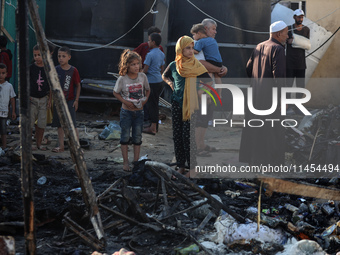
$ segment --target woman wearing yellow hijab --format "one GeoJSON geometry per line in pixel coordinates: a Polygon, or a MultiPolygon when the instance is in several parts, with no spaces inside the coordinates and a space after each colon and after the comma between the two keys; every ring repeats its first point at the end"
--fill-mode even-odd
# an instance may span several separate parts
{"type": "Polygon", "coordinates": [[[176,44],[176,56],[175,61],[171,62],[163,74],[163,80],[173,89],[172,100],[172,121],[173,131],[174,147],[177,164],[180,173],[184,173],[186,162],[191,170],[196,164],[195,124],[195,112],[198,108],[197,83],[197,77],[210,79],[206,69],[194,56],[194,44],[193,39],[187,36],[184,36],[179,38],[176,44]],[[190,130],[190,123],[192,127],[190,130]],[[173,81],[169,78],[172,77],[173,81]]]}

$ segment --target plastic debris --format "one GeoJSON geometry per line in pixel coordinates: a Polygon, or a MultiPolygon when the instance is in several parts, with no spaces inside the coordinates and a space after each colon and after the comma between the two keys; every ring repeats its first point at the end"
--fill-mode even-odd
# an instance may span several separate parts
{"type": "Polygon", "coordinates": [[[298,221],[302,221],[304,218],[304,216],[300,214],[298,215],[293,216],[292,220],[295,225],[298,221]]]}
{"type": "Polygon", "coordinates": [[[79,187],[77,188],[71,189],[70,192],[73,192],[78,194],[82,192],[81,187],[79,187]]]}
{"type": "Polygon", "coordinates": [[[256,194],[259,192],[255,189],[253,188],[249,188],[244,190],[240,193],[248,195],[251,194],[256,194]]]}
{"type": "Polygon", "coordinates": [[[37,184],[42,185],[44,185],[46,183],[47,179],[45,176],[40,177],[37,181],[37,184]]]}
{"type": "Polygon", "coordinates": [[[305,203],[301,203],[299,207],[299,213],[307,212],[308,211],[308,207],[305,203]]]}
{"type": "Polygon", "coordinates": [[[329,216],[333,214],[334,214],[335,209],[327,204],[324,204],[321,209],[327,216],[329,216]]]}
{"type": "Polygon", "coordinates": [[[0,156],[4,156],[5,155],[5,151],[1,148],[0,149],[0,156]]]}
{"type": "Polygon", "coordinates": [[[273,228],[277,227],[281,222],[285,223],[286,221],[283,217],[279,216],[272,217],[264,215],[265,214],[261,214],[261,222],[266,225],[268,225],[268,226],[273,228]]]}
{"type": "Polygon", "coordinates": [[[317,203],[310,203],[312,204],[308,204],[310,205],[308,206],[311,213],[315,213],[318,209],[319,207],[317,203]]]}
{"type": "Polygon", "coordinates": [[[246,210],[247,213],[250,214],[255,214],[256,215],[258,211],[259,210],[255,207],[248,207],[246,210]]]}
{"type": "Polygon", "coordinates": [[[122,157],[118,157],[112,158],[113,157],[109,157],[108,156],[107,161],[119,163],[123,163],[123,158],[122,157]]]}
{"type": "Polygon", "coordinates": [[[264,242],[272,242],[280,244],[284,244],[287,240],[287,236],[280,228],[272,229],[264,225],[260,225],[260,229],[257,233],[257,223],[253,222],[248,224],[240,224],[228,214],[225,214],[216,221],[214,225],[216,230],[217,230],[217,234],[213,237],[213,241],[219,243],[224,242],[222,243],[228,244],[233,242],[237,240],[246,239],[246,240],[255,239],[264,242]]]}
{"type": "Polygon", "coordinates": [[[296,207],[290,204],[286,203],[284,206],[286,209],[292,212],[296,212],[299,211],[299,208],[296,207]]]}
{"type": "Polygon", "coordinates": [[[196,245],[198,244],[193,244],[189,246],[180,250],[178,250],[176,254],[179,255],[186,255],[198,253],[200,251],[198,246],[196,245]]]}
{"type": "Polygon", "coordinates": [[[257,187],[255,184],[248,182],[235,182],[236,185],[244,189],[254,188],[257,187]]]}
{"type": "Polygon", "coordinates": [[[237,191],[233,192],[235,191],[226,190],[225,193],[225,195],[230,196],[231,196],[232,200],[233,199],[236,197],[240,196],[241,194],[241,193],[237,191]]]}
{"type": "Polygon", "coordinates": [[[15,239],[11,236],[0,236],[0,254],[5,254],[12,255],[17,254],[19,253],[15,253],[15,239]]]}
{"type": "Polygon", "coordinates": [[[301,240],[290,247],[289,251],[288,251],[284,254],[295,255],[326,255],[326,252],[324,252],[318,243],[314,241],[308,240],[301,240]]]}
{"type": "MultiPolygon", "coordinates": [[[[197,218],[204,219],[210,212],[210,206],[208,203],[197,208],[191,212],[190,211],[190,216],[197,218]]],[[[194,201],[192,203],[193,207],[194,206],[204,202],[208,199],[207,198],[203,198],[205,199],[194,201]]],[[[213,197],[217,200],[221,202],[222,202],[221,198],[217,195],[213,194],[212,197],[213,197]]]]}
{"type": "Polygon", "coordinates": [[[279,214],[279,210],[275,208],[271,208],[271,213],[273,214],[277,214],[278,215],[279,214]]]}
{"type": "Polygon", "coordinates": [[[322,232],[321,236],[324,237],[331,235],[333,233],[337,226],[337,224],[332,224],[334,225],[329,226],[327,229],[322,232]]]}
{"type": "Polygon", "coordinates": [[[100,140],[105,140],[120,139],[121,131],[121,129],[118,121],[113,121],[109,123],[109,125],[104,127],[104,129],[100,135],[98,136],[100,140]]]}
{"type": "Polygon", "coordinates": [[[266,214],[270,214],[270,209],[262,209],[262,213],[266,214]]]}
{"type": "Polygon", "coordinates": [[[148,154],[144,154],[146,155],[140,157],[138,161],[140,161],[148,159],[148,154]]]}

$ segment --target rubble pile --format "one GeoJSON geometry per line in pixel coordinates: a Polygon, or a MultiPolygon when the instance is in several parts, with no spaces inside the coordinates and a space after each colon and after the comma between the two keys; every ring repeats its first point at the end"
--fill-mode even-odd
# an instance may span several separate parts
{"type": "Polygon", "coordinates": [[[304,117],[297,128],[286,128],[286,140],[288,151],[293,154],[293,160],[296,165],[305,165],[310,163],[321,164],[331,164],[335,165],[340,163],[340,106],[330,106],[326,109],[311,111],[312,115],[304,117]]]}
{"type": "MultiPolygon", "coordinates": [[[[187,179],[168,166],[145,158],[135,165],[133,173],[122,172],[117,160],[105,159],[94,159],[88,171],[96,195],[105,234],[105,240],[97,240],[83,198],[80,184],[73,165],[62,155],[45,156],[33,152],[34,202],[37,233],[37,248],[40,254],[89,254],[95,250],[104,251],[110,254],[124,247],[138,254],[268,254],[329,254],[334,255],[340,252],[340,210],[337,195],[340,191],[340,184],[335,172],[330,178],[321,177],[301,180],[285,179],[291,182],[291,192],[280,191],[275,183],[270,186],[264,179],[187,179]],[[299,185],[313,188],[313,192],[306,191],[301,195],[293,192],[299,185]],[[333,198],[323,199],[327,194],[333,198]]],[[[287,129],[287,142],[294,164],[339,164],[338,149],[340,112],[338,107],[331,107],[325,110],[314,110],[312,116],[303,117],[299,127],[287,129]]],[[[23,254],[25,243],[24,237],[23,208],[21,181],[20,139],[16,136],[9,136],[9,142],[17,149],[4,151],[0,159],[0,236],[7,235],[14,236],[17,255],[23,254]]],[[[93,123],[90,127],[101,131],[108,123],[93,123]]],[[[116,141],[107,146],[98,148],[108,148],[111,152],[119,148],[116,141]]],[[[9,132],[18,132],[17,125],[9,126],[9,132]]]]}
{"type": "MultiPolygon", "coordinates": [[[[135,168],[133,173],[122,176],[112,174],[112,165],[100,165],[101,168],[88,169],[95,188],[105,233],[107,252],[118,250],[123,246],[140,254],[188,254],[192,252],[203,254],[281,254],[293,254],[295,252],[283,253],[289,248],[285,245],[293,240],[294,247],[304,247],[312,244],[320,250],[329,254],[335,254],[340,251],[340,215],[338,202],[284,194],[275,192],[269,197],[264,186],[260,190],[260,180],[196,179],[195,183],[171,170],[164,164],[144,160],[135,168]],[[258,200],[261,191],[260,217],[261,225],[257,232],[258,200]],[[301,244],[298,240],[308,240],[311,242],[301,244]]],[[[35,204],[37,223],[37,246],[46,254],[86,254],[101,247],[102,243],[90,238],[94,234],[83,202],[78,180],[70,166],[60,164],[54,159],[46,159],[34,162],[35,193],[35,204]],[[83,229],[79,233],[72,229],[83,229]]],[[[1,234],[15,235],[17,250],[23,250],[17,237],[23,234],[22,213],[22,204],[20,190],[20,164],[9,157],[2,157],[1,160],[8,160],[0,172],[1,192],[0,230],[1,234]]],[[[338,180],[331,182],[322,179],[307,180],[317,185],[339,188],[338,180]]]]}

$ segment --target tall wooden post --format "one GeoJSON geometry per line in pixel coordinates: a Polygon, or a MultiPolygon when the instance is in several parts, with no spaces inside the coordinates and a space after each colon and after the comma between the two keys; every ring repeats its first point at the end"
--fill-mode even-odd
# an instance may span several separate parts
{"type": "Polygon", "coordinates": [[[102,239],[104,237],[104,233],[94,190],[90,178],[89,178],[87,169],[81,149],[71,117],[66,102],[63,91],[61,88],[58,76],[50,54],[49,52],[45,34],[42,26],[38,12],[37,5],[35,0],[28,0],[30,16],[32,21],[42,57],[48,82],[52,90],[54,102],[62,127],[69,141],[71,156],[76,165],[75,169],[82,189],[82,193],[84,201],[88,209],[88,212],[91,218],[91,222],[97,235],[98,239],[102,239]]]}
{"type": "Polygon", "coordinates": [[[16,27],[18,40],[19,64],[18,73],[19,71],[19,88],[20,110],[20,120],[21,154],[21,176],[24,211],[24,220],[25,244],[26,254],[35,254],[36,250],[36,239],[34,217],[35,219],[34,201],[33,182],[31,145],[32,147],[31,128],[30,95],[28,59],[28,15],[27,0],[18,0],[18,6],[16,14],[16,27]]]}

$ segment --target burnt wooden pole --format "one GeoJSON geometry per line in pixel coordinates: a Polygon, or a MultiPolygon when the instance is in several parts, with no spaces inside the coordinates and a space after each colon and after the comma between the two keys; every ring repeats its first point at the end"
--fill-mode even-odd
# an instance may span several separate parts
{"type": "Polygon", "coordinates": [[[23,201],[24,213],[25,248],[25,254],[35,254],[36,250],[36,244],[35,225],[34,220],[35,216],[34,203],[33,180],[32,166],[31,157],[32,159],[31,148],[32,141],[31,134],[31,126],[30,97],[29,74],[28,63],[29,65],[28,56],[28,11],[27,0],[18,0],[18,5],[16,15],[16,28],[18,40],[19,62],[18,60],[19,66],[18,70],[19,74],[19,88],[20,110],[21,158],[21,177],[23,201]]]}
{"type": "Polygon", "coordinates": [[[41,53],[48,82],[52,91],[54,101],[60,121],[65,133],[69,140],[71,156],[76,165],[75,168],[82,190],[83,199],[88,209],[88,212],[95,231],[99,240],[104,237],[104,233],[94,190],[90,178],[89,178],[87,169],[78,139],[76,133],[75,128],[68,109],[64,94],[61,88],[58,76],[56,70],[49,52],[45,34],[42,26],[38,12],[37,5],[35,0],[28,0],[28,7],[39,47],[41,53]]]}

